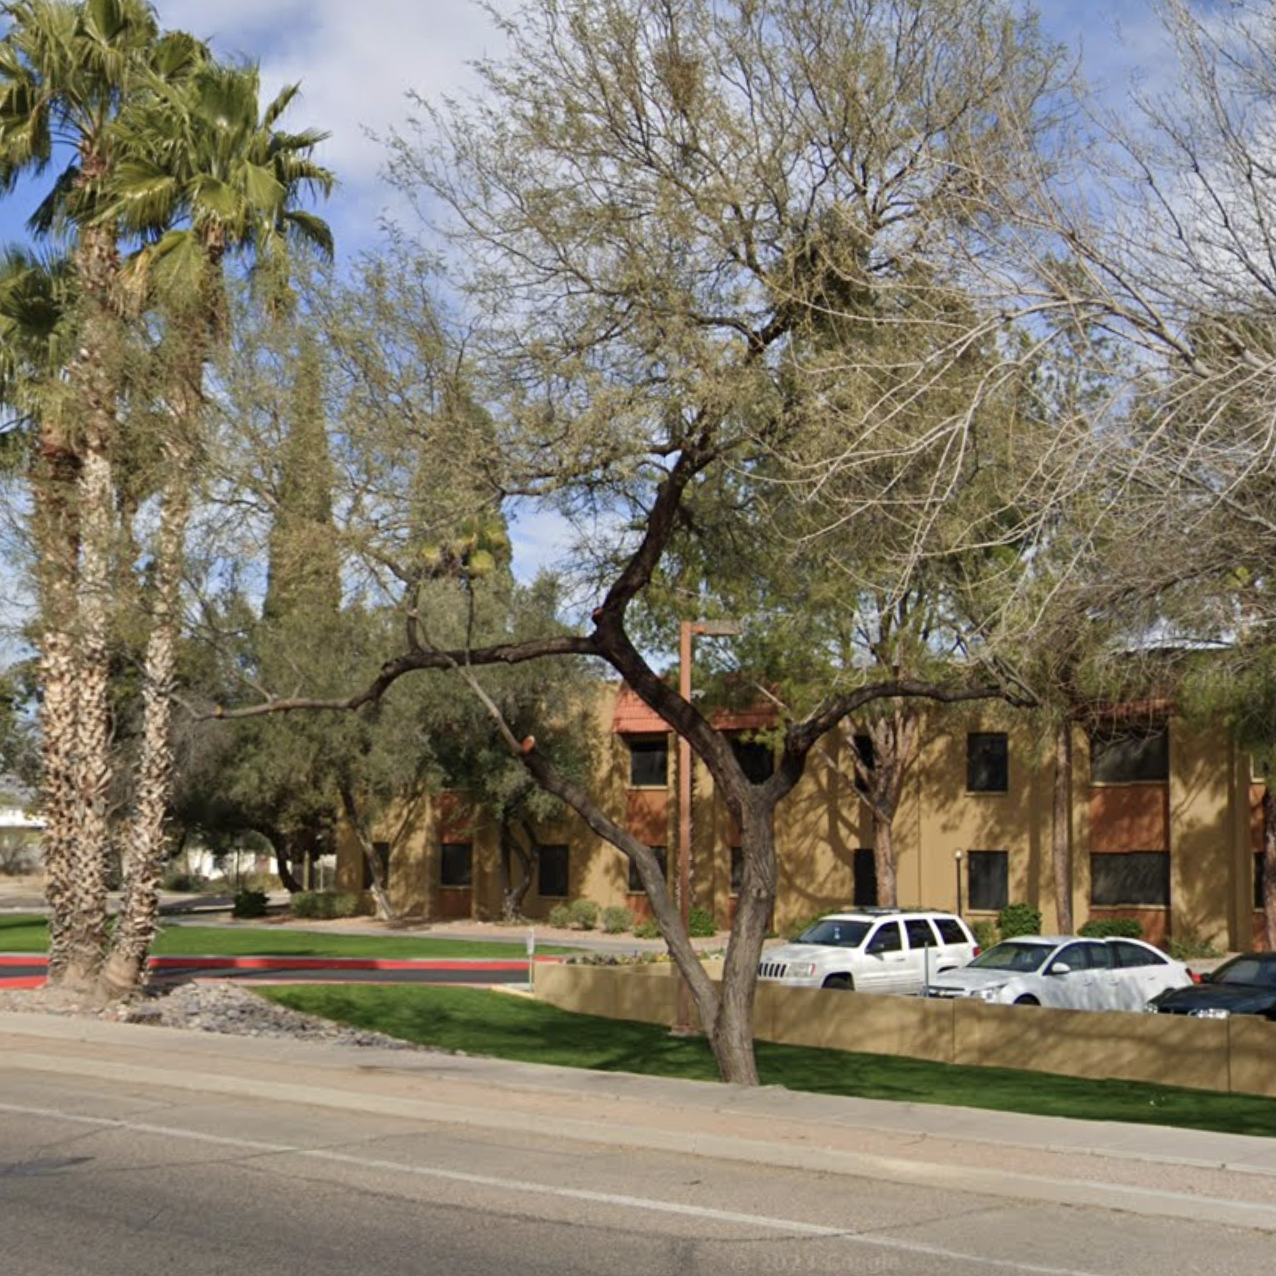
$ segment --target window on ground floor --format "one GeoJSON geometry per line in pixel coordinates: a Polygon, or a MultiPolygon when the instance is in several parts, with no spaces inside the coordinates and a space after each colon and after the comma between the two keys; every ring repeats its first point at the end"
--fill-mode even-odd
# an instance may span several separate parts
{"type": "Polygon", "coordinates": [[[472,883],[472,848],[470,843],[442,843],[440,847],[440,885],[444,887],[469,887],[472,883]]]}
{"type": "Polygon", "coordinates": [[[873,848],[856,848],[853,855],[852,868],[853,877],[852,902],[855,907],[876,907],[878,899],[878,889],[875,857],[873,848]]]}
{"type": "Polygon", "coordinates": [[[564,845],[546,845],[539,848],[537,856],[537,890],[540,897],[565,898],[569,895],[569,860],[568,847],[564,845]]]}
{"type": "Polygon", "coordinates": [[[1008,905],[1008,852],[1004,850],[971,850],[966,854],[968,907],[976,911],[999,911],[1008,905]]]}
{"type": "MultiPolygon", "coordinates": [[[[633,893],[642,893],[644,889],[638,871],[636,862],[632,859],[628,859],[628,892],[633,893]]],[[[655,856],[658,862],[661,875],[667,879],[667,855],[665,846],[653,846],[649,848],[655,856]]]]}
{"type": "Polygon", "coordinates": [[[738,897],[741,891],[743,871],[743,851],[741,846],[731,846],[730,851],[730,895],[738,897]]]}
{"type": "Polygon", "coordinates": [[[1096,853],[1091,855],[1091,905],[1096,906],[1168,906],[1170,901],[1170,858],[1167,851],[1132,851],[1120,853],[1096,853]]]}
{"type": "MultiPolygon", "coordinates": [[[[391,845],[390,841],[376,841],[373,845],[374,852],[379,868],[382,882],[388,885],[390,876],[390,867],[391,845]]],[[[371,890],[373,883],[373,869],[366,856],[363,860],[363,890],[371,890]]]]}

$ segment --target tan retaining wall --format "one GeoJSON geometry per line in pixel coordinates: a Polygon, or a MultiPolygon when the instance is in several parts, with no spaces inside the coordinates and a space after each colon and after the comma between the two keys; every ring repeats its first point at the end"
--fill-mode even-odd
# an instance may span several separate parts
{"type": "MultiPolygon", "coordinates": [[[[758,1039],[788,1044],[909,1057],[973,1066],[1014,1068],[1101,1079],[1110,1078],[1276,1097],[1276,1024],[1240,1015],[1225,1022],[1116,1012],[1053,1011],[1039,1008],[995,1006],[973,1001],[882,996],[785,987],[760,982],[755,1000],[755,1033],[758,1039]]],[[[673,1022],[676,984],[671,966],[598,967],[557,964],[538,966],[534,977],[537,998],[573,1012],[653,1023],[673,1022]]]]}

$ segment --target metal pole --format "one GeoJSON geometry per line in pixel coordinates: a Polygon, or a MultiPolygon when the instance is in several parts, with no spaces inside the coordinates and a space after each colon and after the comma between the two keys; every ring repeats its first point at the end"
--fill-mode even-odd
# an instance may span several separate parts
{"type": "Polygon", "coordinates": [[[962,861],[964,853],[959,849],[954,852],[956,875],[956,912],[958,917],[962,917],[963,913],[962,861]]]}
{"type": "MultiPolygon", "coordinates": [[[[691,778],[691,750],[689,742],[680,733],[678,740],[678,820],[677,875],[680,916],[684,936],[689,935],[690,892],[691,778]]],[[[698,627],[691,621],[681,621],[679,638],[679,693],[685,701],[690,702],[692,690],[692,638],[698,627]]],[[[691,1034],[690,990],[686,980],[679,971],[677,980],[675,1020],[672,1031],[679,1035],[691,1034]]]]}

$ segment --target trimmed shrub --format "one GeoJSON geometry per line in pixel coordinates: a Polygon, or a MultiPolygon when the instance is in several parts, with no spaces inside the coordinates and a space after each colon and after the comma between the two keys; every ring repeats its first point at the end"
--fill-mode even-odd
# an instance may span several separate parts
{"type": "Polygon", "coordinates": [[[975,941],[982,952],[999,942],[999,933],[995,923],[986,919],[972,923],[971,928],[975,941]]]}
{"type": "Polygon", "coordinates": [[[1095,938],[1121,937],[1139,939],[1143,936],[1143,925],[1137,919],[1127,918],[1110,918],[1106,919],[1091,919],[1081,926],[1078,932],[1082,936],[1095,938]]]}
{"type": "Polygon", "coordinates": [[[601,917],[601,930],[607,934],[619,934],[629,932],[634,927],[634,915],[632,910],[625,906],[609,906],[603,910],[601,917]]]}
{"type": "Polygon", "coordinates": [[[1182,961],[1217,958],[1225,954],[1210,940],[1192,931],[1184,931],[1171,937],[1167,946],[1168,954],[1176,960],[1182,961]]]}
{"type": "Polygon", "coordinates": [[[570,907],[566,904],[556,904],[550,909],[546,919],[548,926],[559,929],[571,929],[573,919],[570,907]]]}
{"type": "Polygon", "coordinates": [[[594,930],[598,923],[600,908],[596,902],[591,900],[582,898],[574,901],[569,905],[569,910],[572,926],[577,929],[588,931],[594,930]]]}
{"type": "Polygon", "coordinates": [[[633,933],[637,938],[648,939],[661,938],[660,927],[653,917],[636,923],[633,928],[633,933]]]}
{"type": "Polygon", "coordinates": [[[998,915],[997,926],[1002,940],[1021,935],[1037,935],[1041,934],[1042,916],[1040,910],[1026,903],[1020,902],[1007,905],[998,915]]]}
{"type": "Polygon", "coordinates": [[[713,913],[706,909],[699,907],[693,907],[689,910],[688,923],[688,932],[691,937],[711,937],[717,934],[717,924],[713,913]]]}
{"type": "Polygon", "coordinates": [[[234,897],[232,907],[232,916],[236,918],[259,918],[265,916],[268,910],[268,897],[265,892],[254,890],[241,890],[234,897]]]}
{"type": "Polygon", "coordinates": [[[289,906],[291,915],[298,918],[307,919],[330,920],[358,916],[363,910],[363,897],[358,893],[327,891],[299,892],[291,897],[289,906]]]}

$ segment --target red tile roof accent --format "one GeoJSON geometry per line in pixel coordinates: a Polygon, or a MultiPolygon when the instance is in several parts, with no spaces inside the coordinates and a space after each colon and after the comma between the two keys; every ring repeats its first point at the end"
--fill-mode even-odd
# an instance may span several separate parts
{"type": "MultiPolygon", "coordinates": [[[[626,686],[620,689],[613,712],[612,731],[617,734],[666,734],[670,729],[662,718],[646,705],[633,690],[626,686]]],[[[774,726],[777,719],[777,712],[773,705],[761,704],[746,709],[718,708],[711,713],[710,720],[715,727],[722,731],[764,729],[774,726]]]]}

